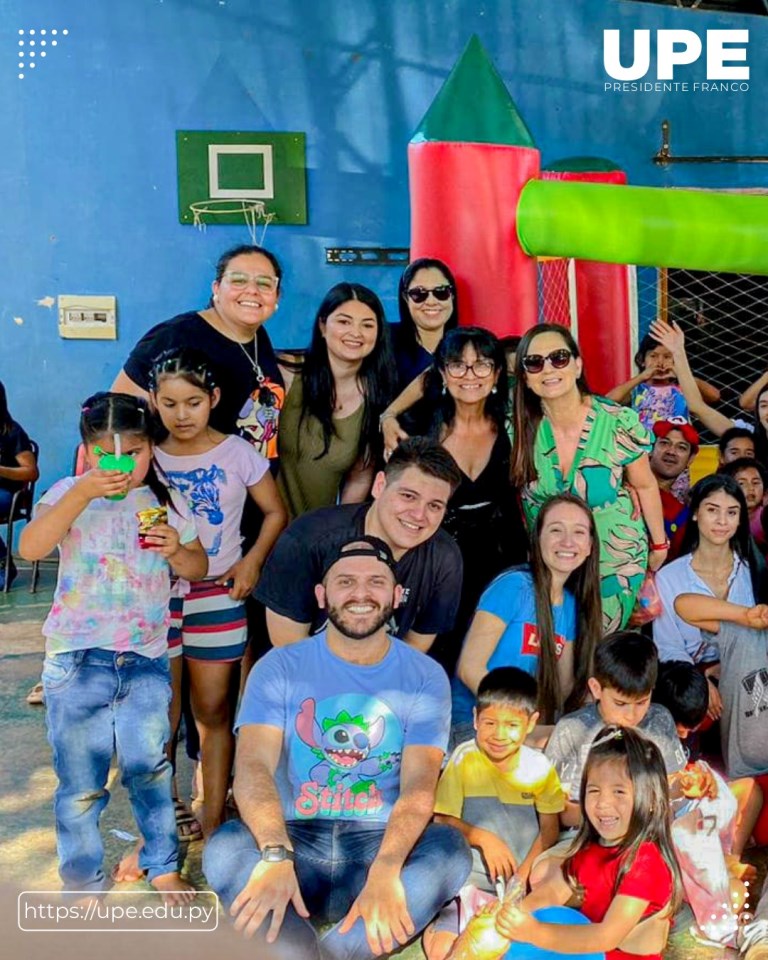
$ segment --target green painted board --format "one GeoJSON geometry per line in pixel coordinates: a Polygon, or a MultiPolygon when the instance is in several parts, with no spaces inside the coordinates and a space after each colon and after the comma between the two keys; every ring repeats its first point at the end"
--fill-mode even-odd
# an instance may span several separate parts
{"type": "Polygon", "coordinates": [[[260,204],[262,213],[274,225],[307,224],[306,183],[306,134],[295,132],[177,131],[177,156],[179,216],[181,224],[243,224],[245,210],[260,204]]]}

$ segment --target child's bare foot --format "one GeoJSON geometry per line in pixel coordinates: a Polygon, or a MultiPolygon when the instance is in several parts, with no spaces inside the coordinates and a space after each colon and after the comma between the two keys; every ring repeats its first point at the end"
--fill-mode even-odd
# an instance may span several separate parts
{"type": "Polygon", "coordinates": [[[139,842],[130,853],[124,856],[114,868],[111,873],[111,879],[115,882],[135,882],[143,879],[145,872],[139,867],[139,855],[143,844],[139,842]]]}
{"type": "Polygon", "coordinates": [[[178,871],[154,877],[150,882],[151,886],[161,894],[164,902],[172,904],[182,904],[190,902],[196,897],[196,888],[181,878],[178,871]]]}
{"type": "Polygon", "coordinates": [[[434,923],[428,926],[425,930],[422,939],[422,946],[428,960],[445,960],[450,953],[453,946],[457,939],[457,935],[446,930],[439,931],[435,929],[434,923]]]}

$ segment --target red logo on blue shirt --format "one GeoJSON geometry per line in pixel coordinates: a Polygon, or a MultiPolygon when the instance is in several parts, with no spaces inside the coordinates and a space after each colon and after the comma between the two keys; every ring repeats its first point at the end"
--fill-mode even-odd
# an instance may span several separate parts
{"type": "MultiPolygon", "coordinates": [[[[537,633],[537,625],[526,622],[523,626],[523,632],[521,653],[527,655],[538,656],[540,647],[539,639],[537,633]]],[[[559,659],[565,646],[565,639],[561,635],[555,634],[554,638],[556,659],[559,659]]]]}

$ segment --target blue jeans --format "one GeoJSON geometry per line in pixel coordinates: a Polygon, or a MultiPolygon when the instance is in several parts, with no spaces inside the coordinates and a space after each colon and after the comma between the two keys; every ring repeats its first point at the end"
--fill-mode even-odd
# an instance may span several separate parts
{"type": "Polygon", "coordinates": [[[101,890],[105,885],[103,866],[104,849],[99,829],[100,816],[110,798],[106,787],[112,756],[116,751],[123,785],[128,791],[132,808],[144,841],[139,866],[147,871],[148,879],[177,870],[178,845],[171,789],[171,767],[163,748],[170,736],[168,714],[171,691],[167,658],[150,659],[135,653],[120,654],[107,650],[91,649],[46,656],[42,672],[49,742],[53,752],[53,766],[59,782],[54,801],[60,877],[68,890],[101,890]]]}
{"type": "MultiPolygon", "coordinates": [[[[272,916],[267,917],[257,935],[261,939],[259,957],[298,960],[309,958],[330,958],[334,960],[366,960],[375,956],[368,945],[363,922],[359,918],[348,933],[340,935],[337,928],[365,884],[369,868],[379,849],[384,832],[384,825],[362,825],[354,822],[288,821],[287,831],[295,852],[295,868],[303,899],[314,922],[336,924],[319,941],[312,925],[300,917],[289,903],[277,942],[269,948],[263,938],[272,916]]],[[[441,824],[430,824],[416,843],[401,873],[409,913],[417,931],[423,930],[444,903],[455,896],[468,876],[471,866],[471,853],[462,835],[454,828],[441,824]]],[[[240,821],[231,821],[218,828],[204,848],[203,865],[207,880],[227,908],[246,884],[252,871],[260,861],[260,853],[249,829],[240,821]]]]}

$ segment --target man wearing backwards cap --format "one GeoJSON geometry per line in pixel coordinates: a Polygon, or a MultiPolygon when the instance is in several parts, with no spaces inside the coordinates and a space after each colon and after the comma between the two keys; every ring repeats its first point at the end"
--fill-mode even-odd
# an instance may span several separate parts
{"type": "Polygon", "coordinates": [[[670,545],[667,562],[678,558],[688,515],[688,507],[672,494],[672,487],[678,477],[686,470],[699,450],[699,436],[694,427],[683,417],[657,421],[652,427],[656,439],[650,458],[651,469],[657,480],[660,490],[666,535],[670,545]]]}
{"type": "Polygon", "coordinates": [[[372,535],[383,539],[394,555],[399,583],[403,585],[403,597],[394,619],[396,635],[421,651],[428,651],[436,635],[446,633],[453,627],[462,588],[462,557],[454,540],[440,528],[450,498],[463,476],[450,454],[434,441],[423,438],[412,438],[400,444],[383,470],[376,475],[372,489],[373,503],[345,504],[315,510],[296,519],[281,535],[263,570],[254,595],[267,609],[267,627],[272,644],[279,647],[306,637],[321,627],[326,619],[317,602],[315,587],[339,543],[359,535],[372,535]]]}
{"type": "Polygon", "coordinates": [[[437,780],[450,726],[449,682],[440,666],[423,654],[387,635],[386,626],[403,593],[395,578],[395,560],[384,541],[364,534],[340,544],[328,558],[315,598],[328,615],[327,629],[301,642],[272,650],[253,666],[236,723],[238,735],[234,792],[242,820],[227,822],[214,833],[205,848],[203,866],[207,879],[235,919],[235,928],[256,937],[268,958],[365,958],[391,952],[425,927],[445,901],[456,895],[469,873],[472,858],[461,834],[449,826],[430,823],[437,780]],[[307,918],[335,924],[319,941],[307,918]]]}

